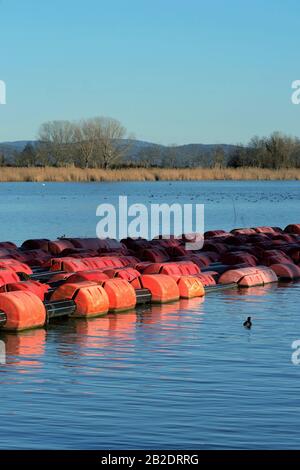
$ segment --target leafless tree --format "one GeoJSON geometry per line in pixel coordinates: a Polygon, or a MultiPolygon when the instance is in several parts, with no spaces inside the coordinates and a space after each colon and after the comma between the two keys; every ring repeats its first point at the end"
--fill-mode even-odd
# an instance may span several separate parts
{"type": "Polygon", "coordinates": [[[76,162],[78,161],[79,165],[87,168],[95,165],[95,156],[97,148],[100,131],[97,125],[97,121],[93,119],[89,119],[83,120],[75,124],[74,131],[76,151],[77,159],[76,157],[76,162]]]}
{"type": "Polygon", "coordinates": [[[274,132],[272,135],[265,140],[265,146],[269,156],[269,160],[271,161],[273,167],[279,169],[277,168],[287,167],[291,166],[292,162],[292,155],[297,143],[296,139],[282,134],[278,132],[274,132]]]}
{"type": "Polygon", "coordinates": [[[75,130],[74,124],[69,121],[50,121],[42,124],[38,134],[40,145],[39,152],[47,155],[49,162],[57,166],[64,165],[72,162],[73,158],[72,154],[75,136],[74,132],[75,130]]]}
{"type": "Polygon", "coordinates": [[[102,168],[106,169],[119,163],[124,155],[128,150],[130,143],[129,141],[127,145],[121,145],[121,139],[124,139],[126,135],[126,128],[117,120],[112,118],[100,117],[95,119],[95,124],[98,131],[97,148],[98,161],[102,168]]]}

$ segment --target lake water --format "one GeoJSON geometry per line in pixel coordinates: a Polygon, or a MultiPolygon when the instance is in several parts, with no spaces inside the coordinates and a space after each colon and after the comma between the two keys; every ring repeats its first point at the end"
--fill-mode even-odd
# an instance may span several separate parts
{"type": "MultiPolygon", "coordinates": [[[[261,287],[244,290],[229,290],[207,294],[206,298],[147,308],[88,321],[66,321],[51,325],[47,330],[41,329],[17,335],[0,334],[0,391],[1,399],[0,422],[0,448],[41,449],[192,448],[196,449],[263,448],[300,448],[299,420],[300,416],[300,367],[292,364],[292,342],[300,338],[299,319],[300,284],[261,287]],[[254,318],[251,332],[241,326],[247,316],[254,318]]],[[[197,202],[205,204],[205,229],[230,229],[236,226],[271,225],[282,226],[300,221],[299,182],[230,182],[158,183],[31,184],[0,184],[0,217],[1,239],[19,242],[32,237],[55,237],[60,235],[95,236],[96,206],[103,202],[116,202],[118,195],[128,195],[131,202],[197,202]]]]}

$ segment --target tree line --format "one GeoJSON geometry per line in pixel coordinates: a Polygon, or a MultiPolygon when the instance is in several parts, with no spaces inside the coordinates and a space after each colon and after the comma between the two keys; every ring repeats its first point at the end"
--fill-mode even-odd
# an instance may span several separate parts
{"type": "Polygon", "coordinates": [[[127,149],[127,145],[121,145],[122,140],[126,137],[127,133],[125,128],[118,120],[110,118],[98,117],[75,122],[65,121],[52,121],[43,123],[40,128],[38,134],[38,139],[35,145],[28,143],[25,147],[23,151],[15,153],[14,161],[16,166],[54,166],[59,167],[72,165],[83,168],[101,168],[106,169],[120,164],[123,156],[127,149]]]}
{"type": "Polygon", "coordinates": [[[236,168],[241,167],[256,167],[273,169],[290,168],[300,168],[300,139],[296,137],[291,137],[279,132],[275,132],[267,137],[260,137],[256,136],[251,139],[247,146],[239,145],[234,150],[229,156],[227,163],[227,166],[236,168]]]}
{"type": "MultiPolygon", "coordinates": [[[[236,168],[243,167],[254,167],[274,169],[300,167],[300,139],[275,132],[266,137],[253,137],[247,145],[239,144],[225,147],[221,145],[211,146],[208,151],[200,150],[196,145],[187,151],[175,145],[167,146],[155,145],[155,144],[140,148],[134,153],[132,149],[132,142],[125,127],[117,119],[102,117],[96,117],[75,122],[65,121],[51,121],[43,123],[38,131],[37,142],[33,145],[29,142],[22,151],[15,153],[10,165],[15,166],[54,166],[59,167],[74,166],[82,168],[118,168],[126,166],[138,167],[185,168],[211,167],[215,168],[230,167],[236,168]]],[[[0,165],[4,166],[7,162],[4,156],[0,154],[0,165]]]]}
{"type": "Polygon", "coordinates": [[[174,146],[162,148],[153,147],[142,150],[138,157],[139,164],[146,166],[159,166],[167,168],[184,168],[188,167],[217,168],[227,167],[231,168],[248,167],[254,167],[271,169],[290,168],[300,168],[300,139],[296,137],[291,137],[279,132],[274,132],[270,136],[264,137],[254,136],[247,145],[239,144],[228,146],[216,145],[206,151],[200,150],[187,154],[183,154],[181,147],[174,146]]]}

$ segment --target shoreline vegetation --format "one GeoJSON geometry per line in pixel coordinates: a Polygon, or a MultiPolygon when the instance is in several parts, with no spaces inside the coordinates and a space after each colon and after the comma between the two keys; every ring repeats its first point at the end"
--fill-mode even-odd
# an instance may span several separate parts
{"type": "Polygon", "coordinates": [[[38,168],[28,174],[28,178],[46,178],[42,174],[48,173],[47,178],[65,181],[95,181],[162,180],[244,179],[293,179],[294,168],[300,169],[300,138],[288,136],[277,131],[265,137],[254,136],[247,145],[239,144],[211,144],[161,145],[133,139],[122,124],[114,118],[100,116],[77,121],[45,121],[40,127],[35,141],[30,141],[24,145],[12,147],[9,142],[0,144],[0,166],[22,168],[38,168]],[[51,171],[48,167],[59,168],[51,171]],[[62,172],[62,176],[56,174],[62,172]],[[71,170],[60,170],[66,168],[71,170]]]}
{"type": "Polygon", "coordinates": [[[182,169],[170,168],[131,168],[109,169],[85,169],[70,166],[66,167],[1,167],[0,172],[0,182],[120,182],[172,181],[183,181],[236,180],[300,180],[300,168],[274,169],[270,169],[255,167],[229,168],[186,168],[182,169]]]}

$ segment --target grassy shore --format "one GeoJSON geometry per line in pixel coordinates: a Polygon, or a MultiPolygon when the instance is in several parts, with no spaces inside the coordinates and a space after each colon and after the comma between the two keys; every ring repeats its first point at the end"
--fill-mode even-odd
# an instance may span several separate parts
{"type": "Polygon", "coordinates": [[[190,181],[213,180],[300,180],[300,169],[287,169],[273,170],[257,168],[240,168],[236,169],[228,168],[213,168],[177,169],[167,169],[153,168],[149,169],[139,168],[131,168],[111,170],[91,169],[82,169],[73,167],[59,168],[50,167],[40,168],[22,168],[2,167],[0,170],[0,182],[107,182],[130,181],[190,181]]]}

